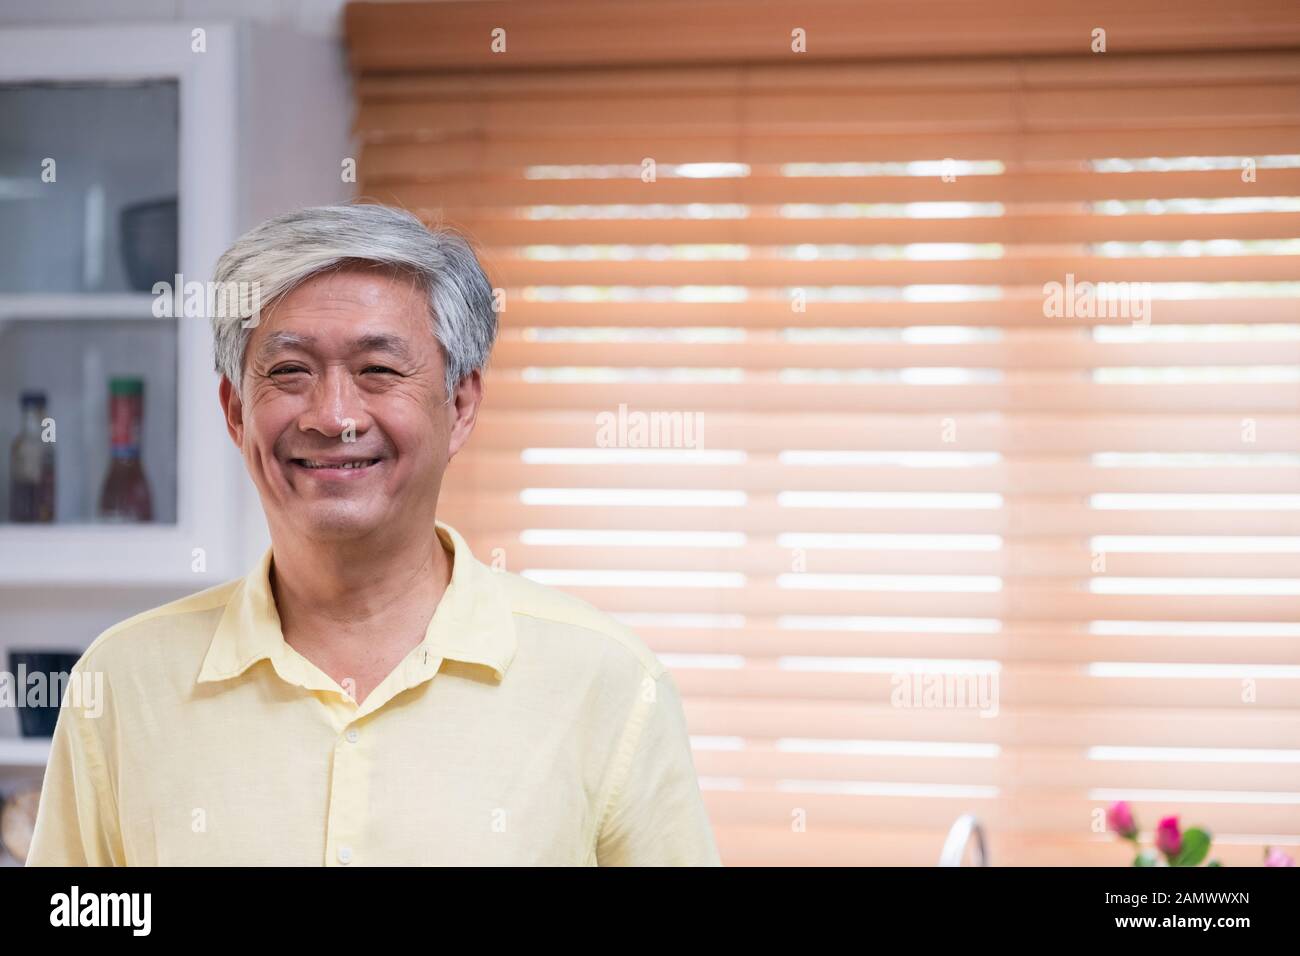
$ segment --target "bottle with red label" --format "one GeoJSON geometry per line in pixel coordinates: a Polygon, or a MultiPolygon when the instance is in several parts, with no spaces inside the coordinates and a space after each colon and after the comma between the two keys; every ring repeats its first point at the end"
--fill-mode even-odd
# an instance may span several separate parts
{"type": "Polygon", "coordinates": [[[41,392],[24,392],[21,396],[22,426],[10,449],[10,480],[9,519],[14,522],[35,523],[54,522],[54,448],[43,432],[46,422],[46,395],[41,392]]]}
{"type": "Polygon", "coordinates": [[[102,520],[120,522],[147,522],[152,520],[151,494],[141,463],[140,442],[142,427],[144,382],[138,378],[115,378],[110,381],[109,419],[111,432],[111,462],[100,497],[99,515],[102,520]]]}

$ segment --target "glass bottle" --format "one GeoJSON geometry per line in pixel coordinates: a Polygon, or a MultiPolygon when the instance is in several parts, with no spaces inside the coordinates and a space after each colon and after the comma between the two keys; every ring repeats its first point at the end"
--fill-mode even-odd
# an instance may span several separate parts
{"type": "Polygon", "coordinates": [[[139,378],[115,378],[110,381],[110,398],[109,417],[111,433],[111,462],[100,496],[99,515],[102,520],[114,522],[147,522],[152,520],[151,496],[140,458],[140,440],[142,428],[144,382],[139,378]]]}
{"type": "Polygon", "coordinates": [[[54,446],[42,439],[43,422],[46,416],[46,395],[41,392],[30,391],[21,394],[22,428],[10,447],[10,477],[9,519],[14,522],[33,523],[48,523],[54,521],[54,446]]]}

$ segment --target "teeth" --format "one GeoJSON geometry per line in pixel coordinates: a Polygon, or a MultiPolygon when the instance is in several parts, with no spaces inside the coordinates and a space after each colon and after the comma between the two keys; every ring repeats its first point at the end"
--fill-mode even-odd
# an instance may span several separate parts
{"type": "Polygon", "coordinates": [[[333,464],[321,463],[304,460],[300,460],[300,464],[305,467],[311,469],[328,468],[342,468],[346,469],[367,467],[377,463],[377,460],[355,461],[351,461],[340,464],[333,464]]]}

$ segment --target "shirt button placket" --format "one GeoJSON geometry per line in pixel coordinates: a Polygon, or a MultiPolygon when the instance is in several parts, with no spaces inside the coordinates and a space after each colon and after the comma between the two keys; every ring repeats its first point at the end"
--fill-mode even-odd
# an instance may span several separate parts
{"type": "Polygon", "coordinates": [[[334,749],[329,800],[329,817],[327,839],[327,859],[334,865],[348,865],[354,861],[358,841],[365,825],[365,809],[368,803],[368,771],[364,749],[358,746],[361,735],[356,727],[348,727],[338,738],[334,749]]]}

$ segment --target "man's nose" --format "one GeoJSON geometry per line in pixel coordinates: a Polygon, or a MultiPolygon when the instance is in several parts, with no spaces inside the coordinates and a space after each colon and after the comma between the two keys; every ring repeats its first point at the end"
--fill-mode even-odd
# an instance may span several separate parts
{"type": "Polygon", "coordinates": [[[364,398],[349,370],[345,367],[329,364],[317,379],[309,397],[309,405],[299,417],[299,427],[301,431],[315,431],[329,438],[347,437],[347,433],[360,434],[369,427],[369,419],[366,412],[364,398]]]}

